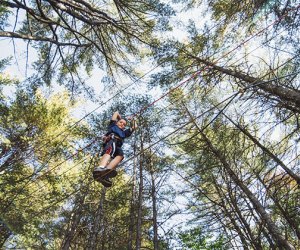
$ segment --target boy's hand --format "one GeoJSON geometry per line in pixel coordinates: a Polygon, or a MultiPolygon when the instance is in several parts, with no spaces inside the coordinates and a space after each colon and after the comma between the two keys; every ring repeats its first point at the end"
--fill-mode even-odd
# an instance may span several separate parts
{"type": "Polygon", "coordinates": [[[136,130],[138,126],[137,125],[136,119],[132,119],[131,122],[131,128],[132,130],[136,130]]]}
{"type": "Polygon", "coordinates": [[[110,136],[105,136],[105,134],[102,138],[103,142],[106,143],[108,142],[110,138],[108,137],[110,136]]]}

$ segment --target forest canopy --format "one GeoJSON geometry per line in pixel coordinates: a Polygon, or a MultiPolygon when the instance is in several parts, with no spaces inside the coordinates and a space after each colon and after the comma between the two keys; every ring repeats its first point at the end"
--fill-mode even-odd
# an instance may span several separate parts
{"type": "Polygon", "coordinates": [[[183,1],[141,0],[78,1],[64,0],[2,0],[0,4],[0,146],[0,246],[4,249],[152,249],[156,250],[175,249],[288,249],[295,250],[300,248],[300,188],[299,146],[300,84],[299,80],[300,48],[300,5],[295,1],[256,0],[252,1],[194,0],[183,1]],[[104,137],[112,115],[117,111],[130,127],[134,119],[139,126],[124,142],[123,149],[125,157],[117,167],[117,176],[112,179],[112,187],[106,188],[93,178],[93,171],[100,163],[104,137]]]}

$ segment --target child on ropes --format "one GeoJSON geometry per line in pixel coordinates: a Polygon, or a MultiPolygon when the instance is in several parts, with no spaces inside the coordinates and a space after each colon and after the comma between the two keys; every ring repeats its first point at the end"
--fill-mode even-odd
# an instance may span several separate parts
{"type": "Polygon", "coordinates": [[[112,117],[110,123],[108,127],[108,132],[105,134],[104,139],[103,152],[102,150],[101,156],[102,156],[99,167],[95,168],[93,172],[93,177],[94,175],[95,180],[100,181],[104,186],[109,187],[113,184],[109,178],[117,176],[116,168],[123,159],[124,155],[122,148],[123,143],[125,138],[129,137],[137,127],[134,120],[130,128],[125,129],[126,125],[126,121],[121,118],[120,112],[115,112],[112,117]]]}

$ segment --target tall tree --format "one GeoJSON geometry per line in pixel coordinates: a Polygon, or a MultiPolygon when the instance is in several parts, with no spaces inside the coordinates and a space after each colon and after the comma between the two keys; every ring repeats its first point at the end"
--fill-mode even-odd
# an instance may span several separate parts
{"type": "MultiPolygon", "coordinates": [[[[29,93],[21,89],[17,89],[15,97],[7,98],[2,99],[1,106],[0,128],[1,132],[1,179],[0,177],[1,192],[0,196],[1,202],[1,217],[2,225],[4,230],[9,229],[10,233],[8,236],[17,234],[26,235],[34,234],[38,227],[44,223],[40,215],[32,219],[33,213],[38,213],[46,207],[54,203],[52,209],[57,208],[59,202],[55,203],[55,201],[61,199],[64,193],[63,188],[70,191],[70,185],[66,184],[64,171],[77,168],[82,159],[75,159],[76,151],[74,148],[76,140],[80,140],[80,134],[85,130],[83,126],[79,126],[75,129],[71,129],[74,119],[70,113],[74,106],[66,93],[54,95],[47,99],[39,90],[33,90],[29,93]],[[35,230],[27,231],[29,227],[35,228],[35,230]],[[47,197],[47,202],[43,201],[47,197]],[[63,137],[61,133],[65,133],[63,137]]],[[[6,237],[2,244],[4,244],[6,237]]]]}
{"type": "Polygon", "coordinates": [[[152,1],[145,0],[141,1],[132,0],[128,1],[55,1],[50,0],[44,1],[13,1],[1,1],[3,22],[0,36],[24,40],[38,50],[39,61],[36,65],[37,73],[45,83],[49,84],[56,74],[60,79],[60,83],[68,87],[70,91],[76,92],[85,87],[82,75],[83,70],[90,74],[94,66],[107,70],[109,75],[114,76],[116,68],[126,74],[132,74],[133,57],[139,56],[139,49],[144,46],[150,49],[158,44],[159,40],[154,37],[156,30],[166,30],[167,17],[174,12],[169,7],[158,0],[152,1]],[[11,26],[5,21],[10,18],[15,18],[15,25],[11,26]]]}

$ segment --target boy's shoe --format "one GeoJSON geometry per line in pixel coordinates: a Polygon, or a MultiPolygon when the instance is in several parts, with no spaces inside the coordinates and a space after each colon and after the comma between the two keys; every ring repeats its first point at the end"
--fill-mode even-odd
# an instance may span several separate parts
{"type": "Polygon", "coordinates": [[[99,177],[103,175],[109,171],[110,170],[105,167],[98,167],[94,169],[93,173],[93,177],[95,178],[99,177]]]}
{"type": "Polygon", "coordinates": [[[112,181],[111,181],[106,177],[102,178],[95,179],[98,181],[105,187],[111,187],[112,185],[112,181]]]}
{"type": "Polygon", "coordinates": [[[117,176],[117,171],[114,169],[108,169],[108,171],[104,172],[102,176],[102,178],[112,178],[117,176]]]}
{"type": "Polygon", "coordinates": [[[94,172],[101,172],[107,170],[107,167],[103,167],[99,166],[100,167],[96,167],[94,170],[94,172]]]}
{"type": "Polygon", "coordinates": [[[112,178],[117,176],[117,171],[113,169],[108,169],[108,170],[103,172],[103,171],[99,173],[93,174],[94,179],[97,181],[99,181],[101,179],[107,179],[112,178]]]}
{"type": "Polygon", "coordinates": [[[110,178],[115,177],[117,175],[117,171],[114,169],[110,169],[106,167],[102,168],[103,167],[100,167],[96,168],[93,172],[93,177],[96,179],[97,178],[106,176],[110,178]]]}

